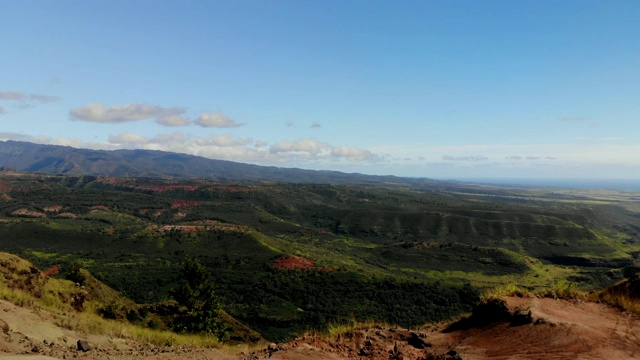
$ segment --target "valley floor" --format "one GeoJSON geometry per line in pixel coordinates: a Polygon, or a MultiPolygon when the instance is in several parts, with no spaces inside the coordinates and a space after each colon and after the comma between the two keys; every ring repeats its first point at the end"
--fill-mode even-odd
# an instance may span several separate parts
{"type": "Polygon", "coordinates": [[[448,332],[443,331],[450,324],[436,324],[414,331],[400,328],[374,327],[350,330],[330,337],[317,334],[310,334],[270,349],[230,348],[226,350],[202,348],[161,348],[138,344],[126,340],[96,335],[79,334],[56,326],[46,312],[18,307],[5,301],[0,301],[0,319],[7,324],[0,336],[0,359],[67,359],[71,358],[94,359],[156,359],[160,360],[195,359],[270,359],[291,360],[314,359],[429,359],[463,359],[468,360],[493,359],[640,359],[640,317],[619,310],[603,304],[532,297],[508,297],[505,302],[511,312],[531,312],[531,323],[518,325],[501,322],[482,327],[448,332]],[[96,347],[87,353],[76,350],[76,339],[87,339],[96,347]]]}

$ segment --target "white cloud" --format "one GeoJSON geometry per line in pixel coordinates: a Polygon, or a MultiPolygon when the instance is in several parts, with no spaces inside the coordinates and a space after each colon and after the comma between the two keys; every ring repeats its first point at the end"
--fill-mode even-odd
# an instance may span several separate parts
{"type": "Polygon", "coordinates": [[[209,127],[222,128],[237,127],[243,125],[234,121],[230,119],[226,116],[222,114],[218,113],[202,113],[198,118],[194,120],[194,123],[202,127],[209,127]]]}
{"type": "Polygon", "coordinates": [[[2,91],[0,94],[0,100],[13,101],[13,106],[20,110],[28,109],[34,107],[38,103],[47,103],[57,101],[61,98],[57,96],[37,94],[30,94],[12,91],[2,91]]]}
{"type": "Polygon", "coordinates": [[[294,141],[285,141],[272,145],[269,149],[270,154],[286,155],[311,159],[322,162],[332,162],[345,160],[351,162],[374,162],[383,161],[382,157],[375,154],[371,151],[355,147],[347,146],[333,146],[325,142],[319,141],[316,139],[311,138],[309,139],[301,139],[294,141]]]}
{"type": "Polygon", "coordinates": [[[224,147],[243,146],[253,144],[253,138],[237,139],[233,138],[233,136],[229,135],[213,135],[208,138],[197,138],[196,143],[200,146],[213,146],[224,147]]]}
{"type": "Polygon", "coordinates": [[[458,156],[444,155],[441,160],[452,161],[473,161],[471,162],[488,160],[488,157],[484,156],[458,156]]]}
{"type": "Polygon", "coordinates": [[[255,147],[258,148],[262,148],[268,146],[268,143],[264,141],[258,140],[256,140],[255,143],[255,147]]]}
{"type": "Polygon", "coordinates": [[[330,145],[324,142],[321,142],[315,139],[300,139],[302,140],[291,141],[287,141],[272,145],[269,150],[272,154],[283,153],[305,153],[309,155],[318,155],[324,150],[330,149],[330,145]]]}
{"type": "Polygon", "coordinates": [[[377,161],[381,158],[370,151],[354,147],[343,146],[333,147],[331,151],[331,156],[344,158],[350,161],[377,161]]]}
{"type": "Polygon", "coordinates": [[[12,100],[17,101],[25,99],[28,96],[22,93],[10,91],[2,91],[4,92],[0,92],[0,99],[5,100],[12,100]]]}
{"type": "Polygon", "coordinates": [[[101,103],[92,103],[71,110],[70,114],[74,119],[100,123],[116,123],[134,121],[155,118],[159,119],[182,114],[187,110],[176,107],[168,108],[141,103],[132,103],[107,107],[101,103]]]}
{"type": "Polygon", "coordinates": [[[84,148],[102,150],[112,150],[118,148],[110,144],[98,142],[87,142],[80,139],[68,138],[54,138],[44,135],[35,136],[9,132],[0,132],[0,140],[4,141],[9,140],[30,142],[39,144],[56,145],[68,146],[80,148],[84,148]]]}
{"type": "Polygon", "coordinates": [[[185,126],[189,124],[189,119],[186,118],[179,115],[172,115],[163,117],[157,119],[157,123],[166,126],[176,127],[185,126]]]}
{"type": "Polygon", "coordinates": [[[166,134],[158,134],[152,138],[152,142],[158,143],[161,144],[172,144],[177,143],[186,142],[190,140],[190,137],[181,132],[172,132],[174,133],[166,134]]]}
{"type": "Polygon", "coordinates": [[[108,140],[109,143],[124,146],[131,146],[129,145],[138,146],[149,143],[149,141],[146,137],[133,133],[124,133],[117,135],[109,135],[108,140]]]}
{"type": "Polygon", "coordinates": [[[60,100],[60,97],[56,96],[37,94],[33,94],[29,95],[29,99],[35,100],[41,103],[45,103],[54,102],[60,100]]]}

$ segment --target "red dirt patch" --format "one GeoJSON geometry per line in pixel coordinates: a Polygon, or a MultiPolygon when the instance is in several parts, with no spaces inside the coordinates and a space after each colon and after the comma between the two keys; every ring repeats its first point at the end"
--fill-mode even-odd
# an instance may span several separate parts
{"type": "Polygon", "coordinates": [[[296,256],[289,257],[284,257],[279,259],[272,267],[276,269],[293,270],[299,270],[316,271],[323,272],[321,271],[330,272],[335,270],[329,267],[315,267],[315,261],[307,258],[296,256]]]}
{"type": "Polygon", "coordinates": [[[173,208],[192,207],[196,207],[200,206],[200,203],[198,201],[194,200],[177,200],[173,202],[171,207],[173,208]]]}
{"type": "Polygon", "coordinates": [[[56,265],[46,270],[42,271],[43,274],[47,276],[50,276],[58,274],[60,271],[59,267],[56,265]]]}
{"type": "Polygon", "coordinates": [[[166,225],[159,227],[155,225],[153,225],[148,227],[147,226],[147,230],[154,230],[167,231],[176,230],[186,232],[191,232],[199,230],[203,230],[207,228],[205,226],[191,225],[166,225]]]}
{"type": "Polygon", "coordinates": [[[60,213],[56,216],[60,218],[65,218],[76,219],[78,216],[76,214],[68,212],[63,212],[65,213],[60,213]]]}
{"type": "Polygon", "coordinates": [[[107,211],[110,209],[106,206],[102,205],[95,205],[91,207],[91,210],[102,210],[107,211]]]}
{"type": "Polygon", "coordinates": [[[62,208],[62,206],[60,205],[52,205],[54,206],[49,206],[43,207],[43,210],[49,212],[57,212],[61,210],[62,208]]]}
{"type": "Polygon", "coordinates": [[[164,209],[162,209],[155,211],[153,214],[153,216],[157,218],[158,217],[162,215],[165,211],[164,209]]]}
{"type": "Polygon", "coordinates": [[[46,218],[46,214],[39,212],[33,211],[26,209],[22,208],[14,211],[10,214],[11,216],[22,217],[42,218],[46,218]]]}
{"type": "Polygon", "coordinates": [[[2,194],[0,197],[0,199],[1,199],[5,201],[9,201],[13,200],[10,196],[6,194],[2,194]]]}
{"type": "Polygon", "coordinates": [[[174,221],[180,220],[187,216],[187,214],[188,213],[180,211],[182,212],[178,212],[171,217],[171,220],[174,221]]]}
{"type": "Polygon", "coordinates": [[[154,186],[133,186],[137,189],[144,190],[159,191],[157,192],[176,190],[194,191],[198,189],[200,185],[158,185],[154,186]]]}
{"type": "Polygon", "coordinates": [[[97,181],[100,182],[110,184],[116,184],[118,181],[118,179],[114,177],[104,176],[98,176],[97,181]]]}

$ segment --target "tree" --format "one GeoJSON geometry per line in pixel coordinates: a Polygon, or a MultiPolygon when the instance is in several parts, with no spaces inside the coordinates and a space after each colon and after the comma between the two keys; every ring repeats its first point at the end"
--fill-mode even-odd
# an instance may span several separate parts
{"type": "Polygon", "coordinates": [[[80,285],[84,285],[86,279],[85,275],[81,272],[82,267],[81,263],[77,261],[75,261],[70,264],[65,277],[66,279],[74,282],[80,285]]]}
{"type": "Polygon", "coordinates": [[[172,325],[173,330],[178,332],[199,333],[205,333],[213,335],[222,341],[228,329],[220,319],[220,301],[214,290],[214,285],[210,278],[210,273],[196,258],[186,258],[184,264],[184,268],[182,271],[182,285],[171,291],[171,295],[175,299],[179,306],[179,313],[176,319],[172,325]]]}

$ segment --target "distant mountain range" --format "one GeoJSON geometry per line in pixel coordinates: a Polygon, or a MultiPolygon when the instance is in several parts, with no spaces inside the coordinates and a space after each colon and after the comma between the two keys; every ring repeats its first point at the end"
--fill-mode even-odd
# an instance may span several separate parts
{"type": "Polygon", "coordinates": [[[0,141],[0,167],[26,172],[73,175],[95,175],[127,177],[200,178],[224,181],[276,181],[289,182],[346,184],[352,183],[365,184],[399,183],[404,184],[422,185],[442,182],[423,178],[405,178],[393,176],[378,176],[332,171],[319,171],[254,165],[222,160],[211,159],[199,156],[152,150],[117,150],[113,151],[82,149],[65,146],[47,145],[16,141],[0,141]]]}

